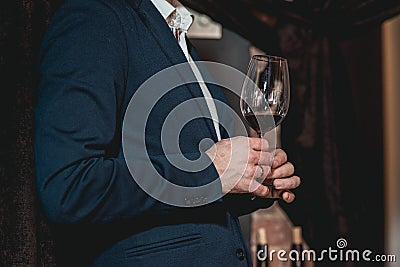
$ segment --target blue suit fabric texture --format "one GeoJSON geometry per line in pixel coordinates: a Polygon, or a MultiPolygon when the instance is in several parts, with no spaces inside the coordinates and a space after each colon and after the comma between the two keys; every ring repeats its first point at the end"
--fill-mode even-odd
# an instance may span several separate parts
{"type": "MultiPolygon", "coordinates": [[[[58,266],[251,266],[251,259],[241,233],[238,217],[271,205],[272,201],[257,199],[252,201],[250,195],[227,195],[212,203],[193,208],[179,208],[158,201],[146,194],[132,178],[124,158],[121,141],[123,120],[129,101],[141,84],[154,74],[176,64],[187,62],[183,53],[162,16],[149,0],[67,0],[55,13],[44,37],[39,57],[39,76],[38,97],[35,109],[35,127],[34,140],[36,180],[39,198],[46,216],[50,220],[55,241],[58,266]]],[[[154,109],[148,121],[150,131],[144,133],[152,162],[168,181],[189,186],[196,186],[208,183],[218,178],[218,173],[212,164],[201,172],[191,173],[180,170],[169,163],[161,147],[159,130],[167,113],[180,103],[192,98],[202,96],[199,84],[189,84],[172,91],[154,109]]],[[[190,122],[182,131],[178,142],[183,154],[200,156],[198,145],[203,138],[211,138],[215,143],[217,139],[211,119],[199,118],[190,122]]],[[[226,103],[222,90],[218,86],[208,85],[213,98],[226,103]]],[[[194,60],[200,60],[196,52],[189,44],[189,51],[194,60]]],[[[222,139],[229,137],[225,129],[221,128],[222,139]]],[[[229,119],[220,114],[220,120],[229,119]]]]}

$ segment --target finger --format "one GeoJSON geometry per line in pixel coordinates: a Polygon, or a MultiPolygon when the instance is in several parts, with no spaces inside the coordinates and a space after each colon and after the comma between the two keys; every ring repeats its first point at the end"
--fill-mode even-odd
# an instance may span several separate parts
{"type": "Polygon", "coordinates": [[[261,184],[252,192],[253,195],[258,197],[265,198],[269,197],[269,196],[271,193],[271,191],[269,187],[267,186],[265,186],[261,184]]]}
{"type": "Polygon", "coordinates": [[[275,187],[274,184],[275,179],[273,178],[269,178],[267,176],[265,180],[264,178],[263,184],[267,186],[270,186],[275,187]]]}
{"type": "Polygon", "coordinates": [[[292,163],[288,162],[286,162],[286,163],[276,168],[272,168],[270,174],[269,172],[268,178],[282,178],[292,176],[294,173],[295,169],[292,163]]]}
{"type": "Polygon", "coordinates": [[[263,167],[259,165],[256,165],[256,171],[255,171],[253,179],[257,179],[261,184],[264,179],[266,175],[265,175],[263,167]]]}
{"type": "Polygon", "coordinates": [[[259,166],[249,166],[246,170],[245,176],[240,181],[237,186],[240,192],[245,193],[251,193],[257,190],[262,184],[263,177],[262,179],[258,177],[262,174],[261,169],[259,166]]]}
{"type": "Polygon", "coordinates": [[[269,185],[268,188],[270,189],[270,193],[268,194],[268,198],[274,199],[278,199],[281,198],[282,194],[283,194],[283,190],[278,190],[274,187],[271,185],[269,185]]]}
{"type": "Polygon", "coordinates": [[[273,160],[273,154],[269,152],[261,151],[259,151],[259,159],[257,163],[259,165],[266,165],[271,166],[271,164],[273,160]]]}
{"type": "Polygon", "coordinates": [[[301,181],[300,177],[296,176],[292,176],[292,177],[281,179],[276,179],[273,181],[273,185],[274,185],[276,189],[281,189],[285,190],[290,189],[294,189],[298,187],[301,183],[301,181]]]}
{"type": "Polygon", "coordinates": [[[250,181],[256,177],[257,173],[257,165],[253,165],[249,164],[251,165],[247,165],[245,170],[243,174],[243,178],[250,181]]]}
{"type": "Polygon", "coordinates": [[[290,203],[294,201],[295,199],[295,193],[294,195],[291,191],[285,190],[287,191],[282,191],[280,194],[280,198],[284,201],[288,203],[290,203]]]}
{"type": "Polygon", "coordinates": [[[272,164],[272,168],[276,168],[282,165],[287,162],[287,156],[286,152],[285,152],[281,149],[276,149],[273,163],[272,164]]]}
{"type": "Polygon", "coordinates": [[[263,183],[267,176],[270,169],[270,167],[269,166],[261,165],[256,165],[255,167],[254,175],[249,183],[249,187],[248,191],[251,192],[253,192],[263,183]]]}
{"type": "Polygon", "coordinates": [[[268,174],[270,170],[270,167],[267,165],[256,165],[256,168],[254,174],[253,179],[256,179],[259,183],[263,183],[263,182],[267,177],[268,174]]]}
{"type": "Polygon", "coordinates": [[[266,139],[260,138],[255,138],[251,137],[249,138],[248,138],[250,146],[253,150],[260,151],[268,151],[269,147],[268,141],[266,139]]]}
{"type": "Polygon", "coordinates": [[[269,198],[278,199],[280,198],[281,199],[288,203],[294,202],[295,196],[292,191],[286,190],[281,190],[270,188],[270,192],[267,197],[269,198]]]}
{"type": "Polygon", "coordinates": [[[270,166],[273,159],[273,154],[269,152],[261,151],[255,151],[253,150],[249,152],[249,156],[248,163],[259,165],[268,165],[270,166]]]}
{"type": "MultiPolygon", "coordinates": [[[[257,186],[263,182],[267,175],[269,171],[269,167],[264,165],[263,166],[257,165],[248,165],[245,170],[242,177],[243,177],[243,182],[245,182],[244,187],[242,185],[242,188],[246,188],[247,191],[248,189],[249,188],[245,186],[249,186],[252,182],[253,180],[258,183],[257,186]]],[[[255,190],[254,186],[253,185],[253,190],[255,190]]]]}

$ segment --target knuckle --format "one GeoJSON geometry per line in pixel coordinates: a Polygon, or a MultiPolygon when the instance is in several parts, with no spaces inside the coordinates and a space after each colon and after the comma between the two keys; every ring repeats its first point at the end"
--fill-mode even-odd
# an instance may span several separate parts
{"type": "Polygon", "coordinates": [[[247,179],[243,179],[237,186],[237,187],[240,192],[247,192],[247,190],[249,186],[249,181],[247,179]]]}
{"type": "Polygon", "coordinates": [[[244,192],[243,187],[244,187],[242,183],[239,184],[235,186],[235,191],[237,192],[241,192],[239,193],[244,192]]]}
{"type": "Polygon", "coordinates": [[[265,147],[265,140],[261,138],[255,138],[255,146],[259,149],[261,150],[262,149],[265,147]]]}
{"type": "Polygon", "coordinates": [[[284,156],[280,155],[278,157],[278,161],[279,161],[281,165],[285,163],[286,162],[284,158],[284,156]]]}
{"type": "Polygon", "coordinates": [[[257,162],[258,160],[258,156],[256,152],[251,152],[249,155],[249,161],[252,162],[257,162]]]}
{"type": "Polygon", "coordinates": [[[262,191],[262,187],[264,187],[260,184],[259,183],[253,191],[254,192],[259,195],[260,195],[262,191]]]}
{"type": "Polygon", "coordinates": [[[269,193],[270,190],[269,189],[267,186],[263,186],[262,188],[263,190],[262,195],[266,197],[269,193]]]}
{"type": "Polygon", "coordinates": [[[268,194],[268,188],[267,188],[264,186],[260,185],[255,192],[258,196],[263,197],[267,196],[268,194]]]}
{"type": "Polygon", "coordinates": [[[251,146],[255,143],[254,139],[256,138],[248,137],[242,137],[242,140],[245,141],[251,146]]]}
{"type": "Polygon", "coordinates": [[[268,161],[271,165],[272,164],[274,157],[273,153],[269,152],[267,152],[268,161]]]}
{"type": "Polygon", "coordinates": [[[282,150],[281,151],[281,148],[275,156],[280,164],[282,164],[286,162],[287,162],[287,157],[286,153],[282,150]]]}
{"type": "Polygon", "coordinates": [[[269,144],[267,140],[263,139],[261,139],[261,144],[263,148],[267,149],[269,146],[269,144]]]}
{"type": "Polygon", "coordinates": [[[251,166],[248,166],[245,171],[245,176],[248,177],[253,177],[255,173],[256,169],[255,171],[255,167],[251,166]]]}
{"type": "Polygon", "coordinates": [[[284,172],[283,168],[277,168],[279,169],[274,169],[274,177],[277,178],[281,178],[285,176],[284,173],[284,172]]]}
{"type": "Polygon", "coordinates": [[[219,146],[224,147],[228,149],[231,149],[232,144],[230,139],[224,139],[220,141],[216,144],[219,144],[219,146]]]}
{"type": "Polygon", "coordinates": [[[286,176],[284,177],[288,177],[293,176],[294,172],[294,169],[291,164],[285,164],[283,169],[282,167],[282,170],[281,175],[286,176]]]}
{"type": "Polygon", "coordinates": [[[260,156],[260,160],[261,160],[266,163],[270,162],[270,153],[266,152],[262,152],[260,156]]]}

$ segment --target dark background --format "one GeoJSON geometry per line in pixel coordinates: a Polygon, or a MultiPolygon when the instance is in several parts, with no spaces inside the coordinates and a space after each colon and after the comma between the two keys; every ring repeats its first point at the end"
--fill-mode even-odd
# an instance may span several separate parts
{"type": "MultiPolygon", "coordinates": [[[[292,3],[280,0],[246,1],[198,1],[184,0],[184,4],[200,12],[208,14],[226,28],[238,34],[267,53],[288,57],[291,72],[292,100],[289,114],[283,124],[283,146],[296,166],[298,174],[303,178],[303,184],[297,191],[297,201],[291,205],[282,205],[295,224],[302,225],[305,239],[315,249],[328,247],[340,237],[345,237],[352,248],[367,248],[380,254],[384,252],[383,241],[383,180],[382,167],[381,40],[380,24],[386,19],[400,13],[399,1],[322,1],[296,1],[292,3]]],[[[33,133],[33,113],[36,96],[36,58],[41,39],[54,11],[61,1],[39,0],[8,1],[0,3],[0,66],[1,70],[0,113],[0,266],[54,266],[54,253],[51,232],[38,204],[35,190],[32,141],[33,133]]],[[[223,56],[219,55],[219,61],[226,62],[223,56]]],[[[208,55],[212,60],[215,55],[208,55]]]]}

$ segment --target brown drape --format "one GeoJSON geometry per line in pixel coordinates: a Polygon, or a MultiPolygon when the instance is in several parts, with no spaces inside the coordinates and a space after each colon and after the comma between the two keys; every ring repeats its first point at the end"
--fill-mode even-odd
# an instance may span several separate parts
{"type": "MultiPolygon", "coordinates": [[[[283,124],[283,146],[296,166],[297,172],[303,179],[302,185],[297,191],[297,201],[290,205],[281,204],[294,223],[302,226],[306,241],[316,250],[326,249],[330,246],[336,248],[336,240],[341,237],[347,238],[349,247],[363,249],[368,248],[378,253],[383,253],[383,208],[382,133],[381,112],[380,23],[386,19],[400,13],[400,2],[372,0],[368,1],[348,0],[297,1],[269,0],[258,1],[246,0],[214,0],[205,1],[181,0],[187,5],[201,12],[206,13],[226,27],[239,33],[268,54],[277,54],[288,58],[291,76],[292,94],[290,111],[283,124]]],[[[316,266],[367,266],[365,262],[359,263],[343,263],[327,261],[316,266]]]]}
{"type": "MultiPolygon", "coordinates": [[[[289,58],[293,88],[293,99],[290,113],[284,124],[284,142],[304,181],[298,200],[294,205],[285,207],[296,223],[304,225],[307,237],[317,248],[326,245],[326,241],[334,242],[339,235],[344,235],[356,245],[362,244],[362,237],[365,230],[375,231],[371,236],[376,248],[382,248],[382,229],[374,230],[376,220],[368,220],[368,208],[379,213],[380,203],[372,204],[381,190],[381,183],[373,181],[381,178],[368,176],[368,171],[357,171],[360,165],[354,165],[354,158],[358,157],[368,162],[365,146],[358,141],[357,114],[353,108],[353,100],[343,57],[343,40],[377,25],[385,19],[399,13],[400,5],[397,1],[358,1],[287,1],[267,0],[261,1],[215,0],[201,1],[183,0],[184,4],[208,14],[228,28],[244,36],[261,49],[272,54],[280,54],[289,58]],[[364,194],[371,194],[371,199],[364,198],[364,194]],[[363,178],[364,185],[358,185],[363,178]]],[[[35,66],[39,44],[51,16],[61,0],[17,0],[13,1],[2,1],[0,11],[0,66],[1,70],[0,111],[0,266],[54,266],[53,247],[51,232],[39,206],[35,191],[32,141],[33,131],[33,111],[35,100],[36,79],[35,66]]],[[[382,221],[378,221],[378,227],[382,227],[382,221]]]]}
{"type": "Polygon", "coordinates": [[[0,143],[0,244],[0,266],[54,266],[51,234],[47,224],[41,212],[36,195],[35,187],[33,157],[33,111],[35,100],[35,92],[37,80],[35,70],[38,49],[43,34],[52,14],[58,3],[57,2],[24,0],[26,1],[2,1],[0,9],[0,52],[1,80],[0,114],[1,118],[0,143]]]}

